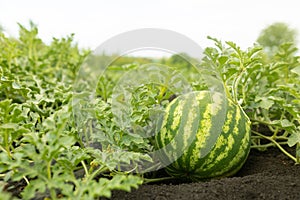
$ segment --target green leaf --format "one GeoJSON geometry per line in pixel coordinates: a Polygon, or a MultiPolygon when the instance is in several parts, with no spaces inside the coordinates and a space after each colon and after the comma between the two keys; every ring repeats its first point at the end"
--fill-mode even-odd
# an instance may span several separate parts
{"type": "Polygon", "coordinates": [[[22,192],[22,195],[23,199],[31,199],[36,196],[37,193],[43,194],[45,192],[46,188],[46,183],[41,179],[38,179],[30,181],[30,184],[26,186],[22,192]]]}
{"type": "Polygon", "coordinates": [[[288,120],[287,119],[283,119],[281,122],[281,126],[285,128],[287,127],[291,127],[295,125],[294,124],[288,120]]]}
{"type": "Polygon", "coordinates": [[[268,110],[269,109],[273,106],[274,102],[275,101],[268,99],[270,98],[264,97],[256,97],[255,100],[256,102],[260,102],[258,104],[260,107],[268,110]]]}
{"type": "Polygon", "coordinates": [[[300,66],[294,68],[290,71],[298,75],[299,77],[300,75],[300,66]]]}
{"type": "Polygon", "coordinates": [[[5,123],[7,124],[0,125],[0,129],[8,129],[17,130],[18,128],[18,124],[14,123],[5,123]]]}
{"type": "Polygon", "coordinates": [[[295,132],[294,132],[289,136],[288,140],[288,144],[291,148],[292,147],[298,143],[299,145],[300,143],[300,132],[299,130],[295,132]]]}
{"type": "Polygon", "coordinates": [[[12,200],[17,200],[17,198],[13,197],[12,196],[10,193],[6,192],[5,188],[4,190],[5,184],[6,183],[0,182],[0,199],[6,200],[5,199],[9,200],[7,199],[12,200]]]}
{"type": "Polygon", "coordinates": [[[225,64],[229,58],[227,57],[229,56],[220,56],[218,59],[219,63],[221,66],[225,64]]]}

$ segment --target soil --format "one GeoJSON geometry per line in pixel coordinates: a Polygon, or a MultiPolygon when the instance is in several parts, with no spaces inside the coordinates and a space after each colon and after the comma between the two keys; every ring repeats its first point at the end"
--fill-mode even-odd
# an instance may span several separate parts
{"type": "Polygon", "coordinates": [[[138,188],[133,190],[129,193],[121,191],[114,191],[111,199],[134,200],[180,200],[185,199],[189,200],[200,199],[211,200],[228,199],[241,199],[245,200],[250,199],[257,199],[280,200],[284,199],[293,200],[300,200],[300,165],[294,165],[293,161],[286,156],[277,149],[270,149],[264,152],[260,152],[256,150],[251,150],[250,154],[244,166],[234,177],[217,179],[204,182],[184,183],[176,181],[159,183],[153,184],[143,185],[138,188]]]}

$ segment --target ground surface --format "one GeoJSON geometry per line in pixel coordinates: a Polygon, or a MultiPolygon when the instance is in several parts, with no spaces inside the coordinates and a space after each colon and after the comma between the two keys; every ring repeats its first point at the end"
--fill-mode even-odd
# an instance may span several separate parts
{"type": "Polygon", "coordinates": [[[239,199],[257,199],[280,200],[285,199],[300,200],[300,165],[295,166],[291,160],[276,149],[270,149],[270,150],[263,152],[252,150],[247,161],[241,170],[234,177],[195,183],[174,183],[168,182],[156,184],[143,185],[129,193],[118,191],[114,191],[112,199],[137,200],[166,200],[170,199],[175,200],[183,199],[192,200],[196,199],[213,200],[226,199],[230,200],[239,199]]]}

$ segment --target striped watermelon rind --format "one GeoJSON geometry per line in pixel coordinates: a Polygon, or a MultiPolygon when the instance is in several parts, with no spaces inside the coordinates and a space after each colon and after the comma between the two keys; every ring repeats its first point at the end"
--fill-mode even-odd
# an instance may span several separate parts
{"type": "Polygon", "coordinates": [[[185,179],[198,180],[229,176],[234,175],[244,164],[248,156],[250,149],[250,120],[239,105],[235,104],[229,99],[217,92],[203,91],[196,91],[180,96],[174,100],[167,106],[165,115],[162,122],[160,131],[156,135],[155,139],[157,148],[160,149],[160,161],[166,165],[166,171],[172,176],[185,179]],[[209,150],[203,154],[203,149],[209,150]]]}

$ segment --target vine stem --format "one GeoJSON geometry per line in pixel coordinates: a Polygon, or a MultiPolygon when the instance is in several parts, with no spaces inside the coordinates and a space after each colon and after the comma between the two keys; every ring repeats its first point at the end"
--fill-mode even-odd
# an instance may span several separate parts
{"type": "Polygon", "coordinates": [[[253,122],[255,122],[269,126],[272,125],[274,125],[269,122],[256,119],[252,118],[249,119],[253,122]]]}
{"type": "Polygon", "coordinates": [[[232,87],[233,89],[232,90],[233,98],[238,105],[238,86],[244,70],[242,67],[242,69],[235,80],[234,81],[232,87]]]}
{"type": "Polygon", "coordinates": [[[253,133],[261,137],[270,141],[276,145],[284,154],[290,158],[296,163],[297,163],[297,159],[289,153],[277,142],[271,137],[266,136],[256,131],[252,130],[252,134],[253,133]]]}
{"type": "MultiPolygon", "coordinates": [[[[256,144],[251,146],[251,148],[255,149],[258,148],[265,148],[277,146],[273,143],[269,143],[267,144],[256,144]]],[[[286,145],[288,143],[286,142],[278,142],[278,144],[282,145],[286,145]]]]}
{"type": "Polygon", "coordinates": [[[160,178],[148,179],[144,178],[143,181],[144,179],[144,183],[147,183],[145,184],[150,183],[157,182],[167,180],[171,180],[176,178],[172,177],[162,177],[164,178],[160,178]]]}
{"type": "Polygon", "coordinates": [[[30,183],[26,176],[23,176],[23,178],[28,186],[29,184],[30,186],[30,183]]]}
{"type": "Polygon", "coordinates": [[[228,98],[234,102],[236,101],[232,98],[232,97],[226,84],[226,81],[222,79],[223,88],[224,88],[227,98],[228,98]]]}
{"type": "Polygon", "coordinates": [[[10,150],[10,146],[8,136],[9,138],[8,134],[8,130],[6,128],[4,135],[4,139],[5,149],[9,157],[12,158],[12,156],[10,150]]]}
{"type": "Polygon", "coordinates": [[[107,167],[103,166],[100,167],[91,174],[86,174],[89,176],[86,176],[85,180],[88,182],[92,180],[95,176],[105,171],[107,171],[107,167]]]}
{"type": "Polygon", "coordinates": [[[90,175],[89,174],[89,172],[86,165],[84,161],[81,161],[81,163],[84,169],[86,176],[90,175]]]}
{"type": "Polygon", "coordinates": [[[48,161],[47,166],[47,176],[49,180],[52,178],[51,173],[51,161],[48,161]]]}
{"type": "Polygon", "coordinates": [[[299,164],[300,164],[300,154],[299,156],[300,148],[300,143],[297,143],[296,150],[296,157],[298,162],[296,163],[299,164]]]}

